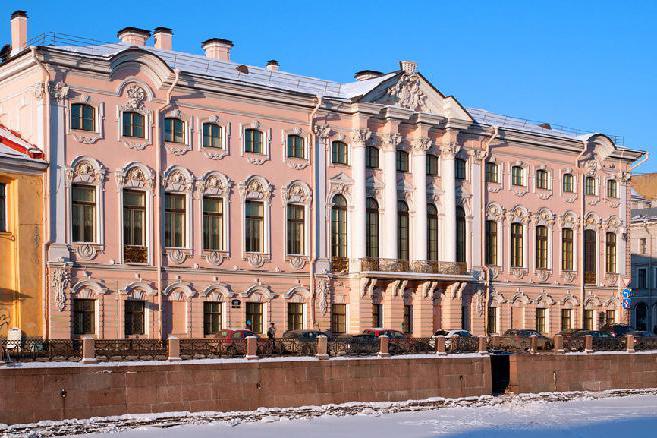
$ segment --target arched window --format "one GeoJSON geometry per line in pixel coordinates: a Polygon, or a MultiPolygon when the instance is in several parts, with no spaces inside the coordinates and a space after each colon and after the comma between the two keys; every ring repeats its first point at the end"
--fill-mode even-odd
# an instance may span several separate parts
{"type": "Polygon", "coordinates": [[[524,250],[523,233],[523,224],[519,223],[511,223],[511,267],[523,267],[523,254],[524,250]]]}
{"type": "Polygon", "coordinates": [[[605,264],[606,272],[612,273],[616,273],[617,269],[616,256],[616,234],[612,232],[606,232],[606,247],[605,264]]]}
{"type": "Polygon", "coordinates": [[[548,231],[547,227],[543,225],[536,226],[536,269],[548,269],[548,231]]]}
{"type": "Polygon", "coordinates": [[[347,258],[347,200],[341,195],[336,195],[333,199],[333,204],[331,214],[332,253],[332,257],[347,258]]]}
{"type": "Polygon", "coordinates": [[[263,154],[263,136],[262,131],[254,128],[247,128],[244,132],[245,137],[244,142],[244,151],[248,153],[263,154]]]}
{"type": "Polygon", "coordinates": [[[409,172],[409,157],[408,153],[402,150],[397,150],[396,153],[396,170],[399,172],[409,172]]]}
{"type": "Polygon", "coordinates": [[[376,200],[370,197],[371,198],[367,198],[366,213],[366,257],[379,258],[379,206],[376,200]]]}
{"type": "Polygon", "coordinates": [[[165,118],[165,141],[172,143],[185,143],[184,127],[184,123],[181,119],[177,118],[165,118]]]}
{"type": "Polygon", "coordinates": [[[545,169],[540,169],[536,171],[536,188],[539,189],[547,190],[549,188],[548,179],[548,173],[545,169]]]}
{"type": "Polygon", "coordinates": [[[497,222],[492,220],[486,220],[486,252],[485,254],[486,264],[496,266],[498,262],[497,257],[497,246],[498,242],[497,235],[497,222]]]}
{"type": "Polygon", "coordinates": [[[403,201],[398,201],[398,259],[403,260],[409,260],[409,240],[410,238],[408,205],[403,201]]]}
{"type": "Polygon", "coordinates": [[[597,254],[596,247],[596,232],[593,230],[584,230],[584,266],[585,284],[595,284],[596,280],[596,258],[597,254]]]}
{"type": "Polygon", "coordinates": [[[457,206],[456,209],[456,261],[462,263],[466,263],[466,225],[465,212],[462,206],[457,206]]]}
{"type": "Polygon", "coordinates": [[[647,304],[641,302],[636,305],[635,310],[636,329],[642,331],[647,329],[647,304]]]}
{"type": "Polygon", "coordinates": [[[203,147],[209,147],[223,149],[222,132],[222,127],[215,123],[203,123],[203,147]]]}
{"type": "Polygon", "coordinates": [[[366,151],[366,167],[368,168],[375,169],[379,168],[379,149],[374,146],[367,146],[366,151]]]}
{"type": "Polygon", "coordinates": [[[287,156],[291,158],[297,158],[304,159],[305,155],[304,138],[299,135],[294,134],[290,134],[287,138],[287,156]]]}
{"type": "Polygon", "coordinates": [[[511,170],[512,170],[512,185],[517,186],[523,186],[525,185],[524,178],[524,169],[520,166],[513,166],[511,170]]]}
{"type": "Polygon", "coordinates": [[[427,154],[426,157],[426,175],[431,176],[437,176],[438,174],[439,158],[436,156],[432,154],[427,154]]]}
{"type": "Polygon", "coordinates": [[[573,231],[571,228],[562,228],[562,271],[572,271],[574,266],[574,261],[573,257],[574,255],[573,248],[574,250],[573,231]]]}
{"type": "Polygon", "coordinates": [[[461,180],[465,180],[466,178],[466,160],[458,158],[457,157],[454,161],[455,169],[455,178],[461,180]]]}
{"type": "Polygon", "coordinates": [[[588,176],[587,176],[585,180],[585,193],[586,195],[595,196],[596,194],[596,181],[594,177],[588,176]]]}
{"type": "Polygon", "coordinates": [[[567,173],[563,175],[562,187],[562,191],[565,193],[573,193],[574,191],[574,177],[571,173],[567,173]]]}
{"type": "Polygon", "coordinates": [[[607,183],[607,197],[610,198],[618,198],[617,181],[615,180],[608,180],[607,183]]]}
{"type": "Polygon", "coordinates": [[[145,138],[145,119],[143,115],[139,113],[135,112],[123,112],[122,117],[122,132],[124,137],[141,138],[145,138]]]}
{"type": "Polygon", "coordinates": [[[332,164],[339,164],[348,165],[348,145],[344,142],[336,140],[332,142],[332,164]]]}
{"type": "Polygon", "coordinates": [[[427,256],[428,260],[439,260],[439,252],[438,229],[438,213],[436,207],[432,204],[427,204],[427,256]]]}
{"type": "Polygon", "coordinates": [[[76,103],[71,105],[71,129],[89,131],[95,131],[95,108],[90,105],[82,103],[76,103]]]}

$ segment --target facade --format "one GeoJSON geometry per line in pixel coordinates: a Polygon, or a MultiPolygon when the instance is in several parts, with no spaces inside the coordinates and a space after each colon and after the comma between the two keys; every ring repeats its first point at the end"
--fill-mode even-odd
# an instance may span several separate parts
{"type": "Polygon", "coordinates": [[[43,268],[43,175],[47,165],[43,158],[43,152],[25,141],[16,133],[0,125],[0,328],[0,337],[6,337],[10,329],[18,329],[26,336],[41,336],[43,332],[43,268]]]}
{"type": "Polygon", "coordinates": [[[477,334],[502,332],[511,327],[537,328],[546,333],[583,325],[592,327],[621,317],[619,288],[629,276],[627,233],[630,166],[643,154],[617,145],[603,134],[578,135],[462,106],[455,98],[441,93],[407,60],[395,72],[360,71],[353,83],[338,83],[281,72],[275,60],[260,68],[230,61],[231,41],[213,38],[202,43],[205,56],[173,52],[171,30],[155,28],[153,45],[148,44],[151,32],[135,28],[121,29],[117,43],[96,45],[58,39],[27,47],[27,15],[18,11],[12,18],[12,55],[0,68],[0,100],[13,116],[0,119],[45,151],[48,162],[47,336],[61,339],[90,333],[98,338],[214,336],[220,328],[247,326],[262,333],[272,321],[280,333],[289,328],[318,328],[353,334],[373,326],[401,329],[416,336],[429,336],[438,328],[468,328],[477,334]]]}
{"type": "Polygon", "coordinates": [[[630,322],[637,330],[644,330],[651,331],[657,334],[657,209],[651,206],[650,208],[631,209],[631,249],[632,285],[633,292],[631,317],[630,322]]]}

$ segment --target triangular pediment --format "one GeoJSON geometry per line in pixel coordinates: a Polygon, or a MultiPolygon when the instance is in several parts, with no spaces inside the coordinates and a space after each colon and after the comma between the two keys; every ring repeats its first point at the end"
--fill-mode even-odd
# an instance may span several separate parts
{"type": "Polygon", "coordinates": [[[412,69],[406,68],[390,78],[382,82],[376,87],[360,98],[360,102],[375,103],[410,110],[414,112],[426,113],[447,118],[468,121],[472,121],[471,117],[460,103],[453,96],[445,96],[420,74],[412,69]]]}
{"type": "Polygon", "coordinates": [[[331,178],[330,178],[329,182],[333,184],[353,185],[354,180],[350,177],[341,171],[340,173],[331,178]]]}

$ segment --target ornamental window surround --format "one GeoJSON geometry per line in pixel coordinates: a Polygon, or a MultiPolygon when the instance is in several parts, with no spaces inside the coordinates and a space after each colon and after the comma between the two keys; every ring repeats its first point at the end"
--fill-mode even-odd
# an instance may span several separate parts
{"type": "Polygon", "coordinates": [[[281,197],[285,211],[286,238],[285,245],[285,256],[302,256],[307,257],[310,252],[309,241],[310,243],[310,229],[309,222],[312,197],[310,188],[305,182],[298,181],[293,181],[281,188],[281,197]]]}
{"type": "Polygon", "coordinates": [[[117,106],[116,110],[117,132],[117,140],[130,149],[137,150],[142,150],[152,143],[152,112],[146,108],[146,102],[153,100],[153,93],[147,85],[139,81],[132,79],[121,83],[116,93],[117,96],[124,96],[125,103],[117,106]]]}
{"type": "Polygon", "coordinates": [[[349,149],[348,144],[343,141],[339,140],[334,140],[331,144],[331,156],[332,158],[331,163],[334,164],[349,165],[349,149]]]}
{"type": "Polygon", "coordinates": [[[293,169],[300,170],[305,168],[310,165],[311,141],[311,137],[309,133],[298,127],[286,130],[281,130],[281,135],[280,139],[281,147],[281,156],[283,161],[289,167],[293,169]]]}
{"type": "Polygon", "coordinates": [[[166,114],[163,121],[163,129],[162,136],[166,150],[173,155],[180,156],[185,154],[192,149],[192,126],[193,118],[185,114],[179,109],[173,109],[166,114]]]}
{"type": "Polygon", "coordinates": [[[499,167],[496,162],[492,162],[488,161],[490,162],[486,162],[485,173],[486,182],[493,183],[499,183],[499,167]]]}
{"type": "Polygon", "coordinates": [[[520,186],[524,187],[526,185],[525,180],[525,169],[521,166],[515,165],[511,167],[511,186],[520,186]]]}
{"type": "MultiPolygon", "coordinates": [[[[188,169],[180,166],[171,166],[164,172],[162,182],[164,189],[164,244],[165,248],[185,249],[191,252],[192,232],[191,213],[192,209],[192,193],[194,185],[194,177],[188,169]]],[[[185,259],[180,254],[180,258],[173,258],[173,261],[178,263],[185,259]]],[[[168,252],[170,260],[172,255],[168,252]]]]}
{"type": "MultiPolygon", "coordinates": [[[[256,165],[260,165],[270,159],[270,146],[272,135],[272,130],[263,128],[262,124],[257,120],[247,124],[240,124],[241,155],[250,163],[256,165]]],[[[287,153],[283,153],[284,158],[287,153]]]]}
{"type": "Polygon", "coordinates": [[[103,119],[104,121],[104,103],[84,94],[78,94],[70,99],[68,107],[66,108],[68,121],[66,124],[66,133],[71,134],[76,141],[83,144],[91,144],[95,143],[100,139],[104,138],[103,119]]]}
{"type": "Polygon", "coordinates": [[[229,154],[231,125],[230,122],[222,123],[217,115],[210,115],[209,117],[201,118],[197,118],[196,121],[198,149],[207,157],[214,160],[218,160],[223,158],[229,154]]]}
{"type": "MultiPolygon", "coordinates": [[[[245,181],[239,184],[239,189],[241,197],[242,216],[243,256],[248,258],[249,254],[265,255],[270,256],[270,244],[271,240],[270,233],[270,204],[273,188],[269,182],[263,177],[259,176],[249,176],[245,181]]],[[[264,258],[256,256],[257,260],[250,258],[256,265],[260,265],[264,262],[264,258]]]]}

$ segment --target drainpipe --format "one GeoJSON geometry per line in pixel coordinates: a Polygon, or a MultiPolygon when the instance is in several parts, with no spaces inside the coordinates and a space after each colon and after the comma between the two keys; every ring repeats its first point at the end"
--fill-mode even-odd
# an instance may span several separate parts
{"type": "MultiPolygon", "coordinates": [[[[310,245],[311,249],[309,273],[310,277],[310,285],[309,289],[311,298],[311,309],[310,313],[312,321],[313,329],[317,325],[316,318],[316,312],[315,307],[316,303],[315,290],[315,264],[316,241],[314,238],[314,215],[310,214],[309,222],[310,236],[310,245]]],[[[321,138],[314,133],[314,119],[322,103],[322,95],[316,94],[317,103],[309,117],[309,130],[313,140],[312,144],[316,146],[321,139],[321,138]]],[[[312,159],[313,155],[309,153],[310,166],[311,170],[311,190],[315,204],[311,206],[313,211],[316,207],[317,203],[315,179],[315,163],[312,159]]]]}
{"type": "Polygon", "coordinates": [[[481,222],[481,249],[483,258],[482,269],[485,273],[486,276],[484,316],[484,335],[488,335],[488,329],[487,325],[488,321],[488,309],[490,301],[491,289],[491,279],[490,270],[486,264],[485,258],[486,254],[486,219],[485,214],[486,196],[487,192],[486,187],[486,160],[490,152],[490,146],[492,142],[499,134],[499,126],[495,125],[493,127],[493,134],[484,142],[484,154],[482,159],[481,182],[480,186],[481,188],[482,203],[484,215],[483,219],[481,222]]]}
{"type": "MultiPolygon", "coordinates": [[[[52,242],[52,238],[49,219],[50,179],[51,169],[49,164],[47,168],[45,177],[46,181],[45,185],[42,175],[43,192],[42,197],[42,234],[43,238],[42,251],[42,302],[43,310],[42,319],[43,325],[42,332],[45,339],[49,339],[49,321],[50,317],[49,302],[48,272],[47,267],[47,255],[49,247],[52,242]]],[[[45,155],[50,162],[50,147],[49,136],[50,130],[49,117],[50,109],[49,92],[48,88],[50,83],[51,77],[50,73],[42,61],[38,58],[36,47],[31,47],[30,49],[34,59],[45,75],[44,92],[44,112],[42,122],[44,127],[42,143],[45,155]]]]}
{"type": "Polygon", "coordinates": [[[167,91],[165,103],[157,110],[156,117],[156,129],[157,135],[156,160],[154,198],[155,203],[154,208],[155,213],[154,218],[155,236],[154,255],[156,255],[157,283],[158,295],[158,305],[160,312],[160,338],[164,340],[164,314],[162,294],[162,246],[161,237],[162,233],[161,224],[161,181],[160,177],[161,171],[162,153],[162,149],[164,141],[161,126],[161,113],[170,105],[173,90],[178,83],[180,75],[180,70],[175,68],[175,76],[171,85],[167,91]],[[155,222],[157,222],[157,226],[155,228],[155,222]]]}
{"type": "Polygon", "coordinates": [[[641,159],[634,164],[628,169],[628,173],[631,173],[633,170],[647,161],[649,157],[649,152],[647,151],[645,151],[642,156],[641,159]]]}

